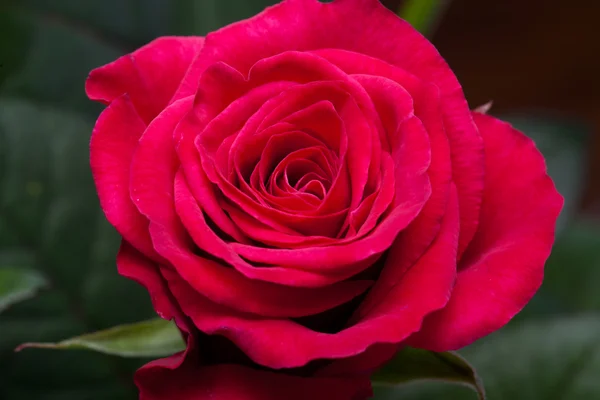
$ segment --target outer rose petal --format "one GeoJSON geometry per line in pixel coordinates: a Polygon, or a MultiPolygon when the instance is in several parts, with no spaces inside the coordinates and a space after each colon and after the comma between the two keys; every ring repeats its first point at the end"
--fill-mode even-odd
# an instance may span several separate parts
{"type": "Polygon", "coordinates": [[[125,239],[137,249],[149,256],[156,256],[151,241],[148,231],[148,221],[137,209],[131,200],[129,192],[130,163],[139,140],[146,127],[136,112],[128,96],[124,95],[114,100],[101,114],[93,130],[90,146],[90,163],[101,206],[109,221],[125,239]]]}
{"type": "Polygon", "coordinates": [[[299,377],[277,372],[261,371],[238,365],[225,364],[201,367],[187,363],[176,370],[160,369],[155,368],[147,372],[139,371],[137,377],[137,382],[140,389],[140,400],[283,400],[304,400],[308,399],[319,400],[362,400],[370,398],[372,394],[368,377],[348,378],[299,377]]]}
{"type": "Polygon", "coordinates": [[[438,351],[445,351],[460,348],[500,328],[522,309],[535,293],[542,282],[544,264],[550,252],[554,238],[555,223],[564,202],[547,173],[543,157],[535,147],[534,142],[507,124],[489,116],[474,113],[475,120],[484,139],[486,164],[486,180],[479,229],[460,262],[458,279],[450,301],[446,307],[426,318],[422,330],[408,341],[411,345],[438,351]]]}
{"type": "Polygon", "coordinates": [[[378,343],[371,346],[361,353],[355,356],[347,358],[335,360],[317,372],[317,376],[355,376],[359,374],[365,374],[369,375],[376,370],[392,359],[399,349],[399,345],[391,343],[378,343]]]}
{"type": "Polygon", "coordinates": [[[91,72],[86,83],[86,92],[91,99],[109,103],[123,94],[128,93],[140,116],[148,123],[168,105],[178,87],[190,64],[202,47],[204,41],[203,37],[160,37],[130,54],[124,56],[111,63],[96,69],[91,72]]]}
{"type": "Polygon", "coordinates": [[[118,270],[120,274],[137,282],[147,289],[151,297],[154,308],[159,315],[165,319],[171,319],[179,313],[176,303],[171,296],[157,265],[142,254],[137,251],[126,241],[122,241],[121,246],[117,255],[117,262],[118,270]]]}
{"type": "Polygon", "coordinates": [[[186,334],[189,330],[188,321],[183,319],[178,322],[183,330],[188,342],[186,351],[167,358],[156,360],[144,366],[136,372],[135,380],[140,392],[140,400],[303,400],[307,399],[322,400],[364,400],[373,395],[368,374],[355,374],[345,377],[299,377],[280,372],[262,371],[239,365],[222,364],[218,365],[203,365],[200,356],[202,343],[198,344],[193,336],[186,334]]]}

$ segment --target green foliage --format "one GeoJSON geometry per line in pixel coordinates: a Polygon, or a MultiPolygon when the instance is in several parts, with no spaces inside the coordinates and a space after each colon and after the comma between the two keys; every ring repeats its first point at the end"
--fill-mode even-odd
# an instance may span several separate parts
{"type": "MultiPolygon", "coordinates": [[[[597,399],[600,392],[600,382],[597,378],[600,374],[600,318],[596,314],[577,317],[567,317],[544,321],[533,321],[517,325],[498,332],[461,352],[476,368],[485,383],[489,400],[510,400],[514,399],[541,400],[554,399],[577,400],[597,399]]],[[[381,400],[423,400],[443,398],[449,400],[476,399],[468,390],[428,383],[424,384],[409,385],[403,390],[395,393],[385,389],[379,389],[378,395],[381,400]]]]}
{"type": "Polygon", "coordinates": [[[34,296],[38,291],[46,285],[46,281],[42,275],[37,271],[25,268],[11,267],[0,267],[0,313],[11,305],[30,298],[34,296]]]}
{"type": "Polygon", "coordinates": [[[14,305],[0,316],[0,398],[46,398],[27,393],[31,390],[43,390],[44,396],[69,399],[67,392],[80,397],[85,387],[91,392],[102,386],[96,393],[99,399],[104,390],[110,390],[112,398],[132,398],[131,364],[96,354],[81,353],[48,355],[38,350],[17,354],[12,351],[21,343],[54,341],[118,324],[135,321],[153,315],[147,294],[136,284],[117,275],[114,260],[119,237],[104,219],[99,207],[88,166],[88,143],[92,122],[79,115],[18,100],[0,100],[1,167],[0,174],[0,267],[16,266],[41,272],[51,286],[37,298],[14,305]],[[74,391],[73,382],[83,386],[74,391]]]}
{"type": "Polygon", "coordinates": [[[374,374],[372,380],[376,386],[391,388],[398,385],[419,381],[439,381],[467,385],[475,391],[480,400],[485,400],[485,390],[479,377],[471,365],[463,358],[459,354],[451,352],[439,353],[413,348],[403,348],[388,364],[374,374]]]}
{"type": "Polygon", "coordinates": [[[101,331],[91,333],[68,339],[55,343],[27,343],[19,346],[18,351],[27,348],[39,348],[60,350],[87,349],[102,353],[124,357],[138,357],[159,358],[169,356],[178,352],[185,350],[185,344],[180,332],[174,323],[158,318],[150,320],[131,324],[121,325],[101,331]]]}

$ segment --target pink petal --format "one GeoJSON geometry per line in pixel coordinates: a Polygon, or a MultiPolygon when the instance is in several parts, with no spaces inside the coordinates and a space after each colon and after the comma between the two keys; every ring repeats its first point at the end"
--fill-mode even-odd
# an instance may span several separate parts
{"type": "Polygon", "coordinates": [[[374,371],[382,366],[391,359],[392,359],[399,349],[399,345],[388,343],[379,343],[371,346],[362,353],[355,356],[343,359],[334,360],[328,365],[318,371],[316,375],[325,377],[330,376],[355,376],[358,374],[370,374],[374,371]]]}
{"type": "Polygon", "coordinates": [[[438,351],[458,349],[502,327],[527,304],[542,282],[545,261],[549,255],[554,240],[555,224],[563,202],[546,171],[544,160],[532,141],[506,123],[482,114],[474,113],[475,120],[484,139],[486,160],[486,180],[479,227],[477,233],[460,261],[458,278],[449,303],[445,308],[427,318],[421,331],[409,340],[412,345],[438,351]]]}
{"type": "MultiPolygon", "coordinates": [[[[312,0],[288,0],[266,10],[253,18],[230,25],[209,35],[200,55],[192,65],[184,80],[190,83],[177,96],[189,95],[202,72],[214,62],[225,62],[245,75],[257,61],[287,51],[301,51],[325,49],[346,50],[344,57],[350,63],[357,61],[348,54],[373,57],[404,70],[426,82],[434,84],[440,89],[442,113],[452,151],[453,177],[458,190],[461,207],[461,242],[459,253],[467,246],[476,232],[483,189],[483,149],[482,140],[472,119],[460,84],[448,66],[431,43],[407,23],[388,10],[377,0],[338,0],[328,3],[312,0]],[[390,36],[399,40],[389,40],[390,36]]],[[[355,73],[369,73],[363,70],[355,73]]]]}
{"type": "Polygon", "coordinates": [[[91,72],[86,82],[86,92],[90,99],[101,101],[108,104],[125,93],[129,95],[137,111],[147,124],[167,106],[181,82],[192,61],[203,46],[204,41],[203,37],[160,37],[130,54],[126,55],[111,63],[96,69],[91,72]]]}
{"type": "Polygon", "coordinates": [[[260,370],[240,365],[226,364],[209,365],[203,366],[196,363],[195,357],[189,355],[185,361],[181,362],[181,355],[171,356],[173,360],[163,361],[164,367],[155,362],[136,373],[136,382],[140,390],[140,400],[299,400],[313,399],[318,400],[365,400],[371,397],[372,393],[369,379],[367,375],[344,378],[308,377],[295,376],[280,372],[260,370]]]}
{"type": "Polygon", "coordinates": [[[163,111],[148,127],[140,141],[131,161],[130,188],[130,195],[134,203],[142,213],[151,221],[156,223],[165,224],[176,218],[174,206],[173,190],[175,174],[179,167],[179,162],[175,148],[173,133],[177,124],[192,110],[193,98],[189,97],[177,101],[163,111]]]}
{"type": "Polygon", "coordinates": [[[161,318],[167,319],[171,319],[179,313],[176,303],[171,296],[160,272],[158,265],[133,248],[128,242],[122,241],[117,257],[118,273],[137,282],[147,289],[151,297],[154,308],[161,318]]]}
{"type": "MultiPolygon", "coordinates": [[[[316,54],[329,60],[360,81],[365,75],[376,79],[388,79],[396,83],[412,97],[415,116],[422,122],[430,137],[432,162],[428,172],[432,187],[432,196],[415,221],[403,232],[401,241],[409,240],[414,243],[410,246],[402,246],[405,250],[404,256],[414,262],[431,243],[438,231],[447,202],[452,174],[452,169],[448,136],[454,134],[444,121],[442,111],[446,105],[441,100],[440,88],[419,78],[405,70],[372,57],[343,50],[326,49],[315,51],[316,54]]],[[[394,132],[402,122],[402,117],[406,113],[394,113],[383,106],[393,104],[397,106],[406,102],[397,90],[379,91],[366,83],[365,88],[370,92],[382,121],[388,132],[394,132]],[[395,97],[395,102],[390,98],[395,97]]],[[[462,241],[466,241],[467,234],[461,230],[462,241]]],[[[477,163],[473,163],[473,169],[484,168],[477,163]]],[[[459,247],[459,255],[464,249],[465,243],[459,247]]],[[[393,245],[392,250],[399,246],[393,245]]]]}
{"type": "Polygon", "coordinates": [[[384,296],[381,302],[353,325],[335,334],[316,332],[290,320],[265,318],[254,315],[241,313],[210,301],[196,292],[176,274],[170,271],[163,271],[172,292],[183,310],[200,330],[210,335],[223,335],[233,342],[256,363],[272,368],[291,368],[301,366],[313,360],[343,358],[359,355],[374,343],[400,343],[412,333],[418,330],[425,315],[444,306],[448,300],[456,275],[456,254],[458,239],[458,206],[456,192],[454,191],[439,235],[429,250],[405,275],[404,279],[392,288],[382,288],[384,296]]]}
{"type": "MultiPolygon", "coordinates": [[[[337,285],[319,289],[292,288],[249,279],[228,266],[194,253],[193,243],[185,231],[176,212],[175,186],[178,161],[173,142],[173,132],[181,119],[191,110],[192,97],[176,101],[164,111],[149,126],[141,140],[133,158],[131,174],[131,195],[139,209],[150,221],[150,232],[155,250],[172,264],[179,274],[197,290],[215,302],[247,312],[272,316],[297,317],[318,313],[349,301],[367,289],[371,282],[365,281],[344,282],[337,285]]],[[[205,248],[207,239],[196,237],[201,248],[208,252],[214,251],[211,247],[205,248]]],[[[208,241],[209,246],[224,246],[223,241],[215,237],[208,241]]],[[[189,225],[192,235],[196,231],[194,225],[189,225]]],[[[191,205],[187,202],[182,211],[191,205]]]]}
{"type": "MultiPolygon", "coordinates": [[[[341,244],[336,246],[312,247],[293,249],[261,248],[250,245],[235,243],[231,245],[241,256],[256,263],[269,264],[276,260],[278,264],[309,271],[314,270],[330,273],[339,272],[358,262],[378,254],[388,249],[401,231],[418,215],[431,193],[427,171],[430,164],[430,145],[425,130],[418,126],[412,126],[402,130],[400,151],[396,155],[396,196],[394,208],[373,230],[370,234],[354,242],[341,244]],[[305,263],[307,259],[311,260],[310,264],[305,263]],[[399,181],[402,189],[397,187],[399,181]]],[[[409,119],[405,123],[416,122],[409,119]]]]}
{"type": "Polygon", "coordinates": [[[148,220],[136,209],[129,196],[129,180],[131,159],[138,145],[138,141],[146,127],[127,96],[121,96],[113,101],[101,114],[93,130],[90,146],[90,163],[101,206],[105,213],[108,220],[131,245],[148,256],[153,258],[157,257],[152,245],[148,231],[148,220]]]}

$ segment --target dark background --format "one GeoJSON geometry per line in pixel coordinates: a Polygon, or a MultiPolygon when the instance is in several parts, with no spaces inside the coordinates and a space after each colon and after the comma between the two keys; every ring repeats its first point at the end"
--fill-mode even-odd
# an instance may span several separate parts
{"type": "MultiPolygon", "coordinates": [[[[88,72],[162,35],[206,33],[228,23],[250,16],[275,1],[265,0],[0,0],[0,267],[32,268],[41,272],[51,285],[36,298],[19,304],[0,315],[0,399],[67,400],[133,399],[136,395],[131,378],[132,371],[147,360],[127,360],[81,351],[68,352],[36,350],[13,353],[14,346],[26,341],[54,341],[122,323],[142,320],[154,315],[144,290],[116,274],[114,259],[119,239],[100,211],[89,171],[87,146],[91,129],[101,107],[85,99],[83,84],[88,72]]],[[[479,370],[486,383],[490,399],[600,399],[600,229],[600,36],[598,21],[600,1],[510,0],[499,1],[455,0],[451,2],[431,38],[460,79],[472,107],[494,100],[491,113],[508,119],[534,139],[547,158],[549,170],[566,201],[554,254],[548,263],[545,284],[529,306],[508,327],[463,351],[479,370]]],[[[382,399],[475,398],[467,389],[430,384],[409,386],[403,392],[377,391],[382,399]]],[[[386,1],[393,10],[401,8],[400,0],[386,1]]]]}

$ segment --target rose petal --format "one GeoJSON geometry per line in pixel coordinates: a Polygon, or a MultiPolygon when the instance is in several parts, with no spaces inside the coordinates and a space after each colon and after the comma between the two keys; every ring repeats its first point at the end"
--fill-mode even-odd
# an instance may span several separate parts
{"type": "Polygon", "coordinates": [[[335,360],[317,372],[317,376],[321,376],[325,377],[330,376],[355,376],[358,374],[370,374],[390,360],[398,351],[400,345],[388,343],[379,343],[371,346],[362,353],[348,358],[335,360]]]}
{"type": "Polygon", "coordinates": [[[163,224],[167,224],[176,217],[174,207],[173,188],[175,174],[179,167],[179,162],[175,149],[173,134],[175,128],[186,114],[192,110],[193,98],[189,97],[177,101],[163,111],[158,117],[154,119],[145,132],[138,145],[131,161],[130,190],[130,195],[134,203],[142,213],[152,222],[163,224]]]}
{"type": "Polygon", "coordinates": [[[90,146],[90,163],[101,206],[108,220],[127,241],[140,251],[150,257],[157,257],[152,245],[148,231],[148,220],[140,214],[129,196],[129,179],[131,158],[146,127],[136,112],[128,97],[124,95],[116,99],[102,112],[93,130],[90,146]]]}
{"type": "Polygon", "coordinates": [[[188,116],[188,118],[184,118],[175,130],[175,137],[180,139],[177,146],[177,152],[190,189],[193,194],[195,199],[200,199],[202,203],[202,209],[213,222],[224,234],[228,235],[240,243],[249,243],[248,239],[245,235],[231,220],[221,207],[222,197],[219,192],[208,178],[202,167],[200,156],[194,144],[196,133],[194,126],[198,119],[188,116]]]}
{"type": "Polygon", "coordinates": [[[91,72],[86,82],[86,93],[90,99],[109,103],[125,93],[129,95],[137,111],[147,124],[167,106],[181,82],[192,61],[198,53],[204,42],[203,37],[161,37],[135,51],[91,72]],[[164,69],[168,67],[168,74],[164,69]]]}
{"type": "Polygon", "coordinates": [[[176,274],[170,271],[164,271],[164,275],[180,306],[200,330],[211,335],[223,335],[233,342],[256,363],[272,368],[291,368],[304,365],[310,361],[323,358],[330,359],[351,357],[359,354],[375,343],[399,343],[412,333],[418,330],[425,315],[444,306],[448,300],[456,274],[456,253],[458,241],[458,203],[455,189],[439,235],[429,250],[406,274],[404,279],[396,286],[386,291],[383,301],[355,324],[335,334],[316,332],[290,320],[260,318],[255,315],[243,314],[211,302],[196,292],[176,274]]]}
{"type": "MultiPolygon", "coordinates": [[[[266,10],[253,18],[228,26],[208,36],[204,47],[187,74],[184,80],[194,82],[208,66],[215,62],[225,62],[245,74],[256,61],[283,52],[293,50],[301,51],[323,49],[347,50],[345,57],[350,63],[355,62],[348,54],[364,55],[377,58],[411,73],[424,81],[433,83],[440,89],[442,112],[452,150],[453,176],[457,185],[461,206],[461,242],[459,254],[465,249],[476,232],[483,189],[483,147],[481,138],[472,119],[459,82],[432,44],[406,22],[387,9],[377,0],[338,0],[327,3],[311,0],[288,0],[266,10]],[[399,40],[389,41],[390,37],[403,38],[399,40]]],[[[182,91],[178,96],[190,94],[182,91]]]]}
{"type": "MultiPolygon", "coordinates": [[[[259,315],[271,314],[275,315],[292,316],[308,315],[319,313],[348,301],[365,291],[370,285],[369,281],[352,281],[342,282],[318,289],[303,289],[271,284],[264,282],[247,279],[233,270],[224,268],[221,272],[223,279],[230,275],[228,279],[237,282],[237,290],[239,296],[243,296],[247,291],[249,299],[244,300],[242,304],[231,307],[251,310],[254,303],[259,304],[263,299],[266,305],[258,306],[252,311],[259,315]]],[[[179,173],[175,183],[177,212],[196,243],[199,247],[208,249],[211,254],[240,269],[253,268],[240,258],[230,247],[211,231],[183,179],[183,174],[179,173]]],[[[165,243],[165,248],[170,249],[170,253],[166,257],[172,261],[187,278],[191,285],[200,288],[206,286],[201,282],[209,280],[214,273],[209,274],[208,269],[205,277],[198,271],[207,269],[198,258],[194,259],[189,251],[182,248],[175,234],[170,236],[165,243]]],[[[294,275],[294,271],[290,271],[288,275],[290,280],[299,279],[294,275]]],[[[268,268],[275,273],[278,268],[268,268]]],[[[167,236],[163,233],[156,233],[163,237],[167,236]]],[[[281,271],[282,275],[287,271],[281,271]]]]}
{"type": "Polygon", "coordinates": [[[372,395],[370,380],[367,375],[344,378],[312,377],[302,377],[289,375],[284,372],[274,372],[254,369],[240,365],[226,364],[201,366],[191,353],[183,361],[183,355],[177,355],[163,360],[153,362],[142,368],[136,375],[136,382],[140,390],[140,400],[279,400],[283,399],[296,400],[304,400],[308,398],[316,400],[365,400],[372,395]]]}
{"type": "Polygon", "coordinates": [[[544,160],[532,141],[506,123],[482,114],[474,113],[474,118],[484,138],[486,159],[486,181],[479,230],[460,261],[458,278],[449,303],[445,308],[427,318],[421,331],[410,340],[412,345],[438,351],[445,351],[460,348],[502,327],[527,304],[542,283],[544,263],[549,255],[554,240],[555,224],[563,202],[546,171],[544,160]]]}
{"type": "Polygon", "coordinates": [[[156,243],[157,251],[173,265],[178,274],[182,277],[198,292],[216,302],[240,311],[264,316],[283,318],[288,317],[293,318],[316,314],[335,307],[351,300],[362,293],[370,287],[371,281],[348,281],[322,288],[306,288],[290,287],[246,278],[235,270],[226,265],[195,255],[188,249],[189,243],[183,242],[183,231],[177,232],[174,226],[167,227],[151,224],[150,231],[156,243]]]}
{"type": "MultiPolygon", "coordinates": [[[[215,144],[222,143],[223,128],[213,120],[198,138],[198,147],[202,160],[202,165],[210,180],[218,185],[226,198],[246,213],[277,231],[292,233],[298,232],[310,236],[325,236],[320,230],[326,227],[335,227],[343,220],[343,216],[338,213],[310,216],[302,216],[267,207],[255,201],[234,185],[215,168],[214,155],[215,144]]],[[[324,99],[331,99],[341,107],[342,118],[351,131],[348,136],[362,136],[364,132],[363,125],[358,122],[364,120],[358,113],[357,104],[342,90],[340,82],[316,82],[287,89],[279,96],[268,101],[255,113],[248,120],[232,144],[232,148],[243,149],[250,145],[252,134],[256,131],[256,127],[273,108],[282,103],[288,104],[293,103],[300,107],[299,101],[314,103],[324,99]]],[[[240,108],[230,119],[236,121],[246,116],[247,104],[238,103],[240,108]]],[[[333,183],[332,188],[321,206],[325,208],[329,205],[328,199],[333,198],[332,193],[337,193],[338,184],[333,183]]],[[[353,186],[358,187],[357,191],[363,190],[358,179],[353,186]]],[[[238,102],[234,102],[228,109],[233,111],[238,102]]],[[[239,185],[248,185],[244,181],[240,180],[239,185]]],[[[233,133],[236,131],[229,128],[224,128],[233,133]]],[[[335,198],[344,199],[344,196],[336,196],[335,198]]],[[[356,191],[354,198],[359,197],[356,191]]]]}
{"type": "MultiPolygon", "coordinates": [[[[365,291],[371,283],[367,281],[344,282],[331,287],[320,289],[292,288],[248,279],[231,268],[193,253],[193,245],[182,226],[176,213],[175,185],[178,162],[173,143],[173,131],[183,116],[191,110],[193,98],[189,97],[173,103],[154,120],[145,132],[133,157],[131,173],[131,195],[139,209],[150,221],[150,232],[156,251],[171,263],[181,276],[191,284],[195,289],[215,302],[247,312],[278,317],[296,317],[318,313],[348,301],[365,291]]],[[[204,240],[198,240],[199,248],[204,249],[204,240]]],[[[181,172],[179,182],[184,178],[181,172]]]]}
{"type": "Polygon", "coordinates": [[[177,308],[177,304],[172,298],[161,274],[160,274],[158,265],[133,248],[128,242],[122,241],[116,260],[119,274],[137,282],[146,288],[150,295],[155,310],[163,319],[171,319],[180,312],[177,308]]]}
{"type": "MultiPolygon", "coordinates": [[[[372,98],[388,134],[398,131],[407,113],[393,110],[405,103],[405,109],[409,110],[402,91],[406,91],[412,96],[414,107],[414,115],[417,116],[429,134],[431,146],[431,165],[427,172],[432,186],[432,195],[415,220],[402,232],[390,249],[390,258],[397,259],[402,258],[405,266],[411,266],[430,245],[439,231],[442,218],[445,212],[449,195],[452,172],[449,144],[441,112],[440,89],[434,85],[424,82],[406,71],[377,59],[368,56],[340,50],[327,49],[315,52],[321,56],[326,58],[337,65],[356,79],[361,82],[372,98]],[[382,91],[374,82],[383,78],[391,80],[401,86],[385,85],[389,90],[382,91]]],[[[387,268],[381,279],[390,282],[398,282],[404,270],[387,268]]]]}
{"type": "MultiPolygon", "coordinates": [[[[402,236],[403,241],[410,240],[414,243],[410,246],[401,246],[408,252],[402,255],[409,259],[409,265],[426,250],[439,230],[448,197],[453,168],[450,157],[449,136],[454,134],[450,126],[445,126],[443,111],[447,100],[442,101],[442,93],[439,87],[418,78],[407,71],[372,57],[347,51],[332,49],[314,51],[318,55],[327,59],[354,76],[359,73],[359,80],[366,74],[374,77],[385,77],[397,83],[412,96],[415,114],[426,129],[430,137],[432,161],[428,174],[432,185],[432,196],[413,224],[409,226],[402,236]]],[[[384,118],[383,123],[392,133],[402,121],[397,118],[404,113],[395,114],[382,106],[386,104],[402,104],[401,98],[394,100],[389,98],[395,94],[393,90],[376,92],[375,85],[365,86],[374,100],[379,116],[384,118]]],[[[467,235],[461,230],[461,243],[465,242],[459,246],[459,256],[465,250],[467,235]]],[[[474,163],[473,168],[484,168],[478,163],[474,163]]],[[[392,250],[399,246],[393,245],[392,250]]]]}
{"type": "Polygon", "coordinates": [[[403,129],[401,152],[396,155],[396,182],[401,182],[402,191],[396,186],[396,196],[394,208],[375,228],[371,234],[357,241],[334,246],[312,247],[294,249],[260,248],[255,246],[236,243],[231,245],[241,256],[256,263],[267,264],[277,260],[278,265],[283,265],[305,270],[315,270],[333,272],[343,270],[357,262],[361,261],[387,250],[398,234],[418,215],[430,194],[430,188],[427,173],[427,169],[430,163],[430,146],[425,130],[415,125],[418,121],[410,119],[405,122],[414,124],[408,129],[403,129]],[[312,260],[307,264],[306,259],[312,260]]]}

